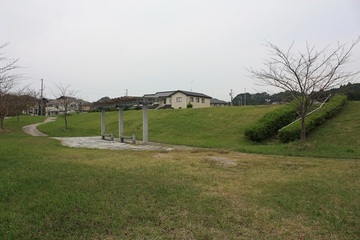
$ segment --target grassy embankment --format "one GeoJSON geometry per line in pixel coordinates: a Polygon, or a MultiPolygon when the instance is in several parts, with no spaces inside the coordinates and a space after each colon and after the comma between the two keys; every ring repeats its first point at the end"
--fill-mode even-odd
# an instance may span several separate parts
{"type": "MultiPolygon", "coordinates": [[[[31,117],[22,117],[19,123],[14,119],[6,120],[6,126],[11,130],[0,134],[0,239],[171,239],[357,239],[360,235],[360,180],[359,161],[355,159],[342,160],[301,157],[269,156],[210,150],[204,151],[144,152],[74,149],[61,146],[58,141],[45,137],[31,137],[21,132],[21,126],[44,119],[31,117]]],[[[333,131],[337,131],[337,123],[344,121],[353,126],[354,119],[340,116],[329,124],[333,131]]],[[[193,114],[193,111],[185,111],[181,114],[193,114]]],[[[70,122],[71,126],[76,122],[73,117],[70,122]]],[[[337,142],[339,138],[329,139],[337,142]]],[[[354,133],[356,130],[345,130],[354,133]]],[[[228,125],[227,117],[223,116],[228,125]]],[[[128,119],[132,115],[127,113],[128,119]]]]}
{"type": "MultiPolygon", "coordinates": [[[[244,152],[282,155],[348,158],[360,158],[360,124],[360,102],[350,102],[340,115],[328,122],[318,130],[310,135],[306,145],[299,142],[283,144],[275,139],[259,144],[247,140],[244,136],[245,129],[253,122],[267,112],[281,106],[255,106],[195,109],[165,110],[149,110],[149,140],[151,141],[201,147],[234,150],[244,152]]],[[[70,131],[63,131],[63,120],[60,116],[57,121],[40,126],[39,129],[53,136],[93,136],[100,135],[100,113],[88,113],[69,117],[70,131]]],[[[142,132],[142,111],[125,111],[125,134],[130,135],[134,132],[141,140],[142,132]]],[[[107,131],[118,134],[118,112],[107,112],[106,116],[107,120],[107,131]]]]}

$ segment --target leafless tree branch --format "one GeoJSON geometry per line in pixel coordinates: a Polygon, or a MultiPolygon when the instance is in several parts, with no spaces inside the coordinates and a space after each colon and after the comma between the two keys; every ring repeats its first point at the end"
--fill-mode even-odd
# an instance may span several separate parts
{"type": "MultiPolygon", "coordinates": [[[[4,57],[4,53],[0,53],[0,129],[4,129],[4,120],[7,115],[8,115],[9,111],[9,93],[14,90],[14,89],[19,83],[20,75],[13,72],[13,70],[17,69],[18,67],[17,65],[18,59],[14,59],[14,60],[4,57]]],[[[0,45],[0,50],[1,50],[7,46],[9,44],[4,44],[0,45]]]]}
{"type": "MultiPolygon", "coordinates": [[[[343,67],[350,62],[351,53],[354,48],[360,41],[360,36],[347,47],[347,44],[339,44],[331,51],[329,45],[317,51],[315,47],[306,42],[306,52],[293,53],[294,41],[286,51],[282,50],[277,46],[267,41],[265,45],[268,49],[269,59],[264,61],[264,69],[256,70],[250,68],[248,70],[253,78],[261,85],[265,85],[277,87],[292,94],[299,104],[299,112],[303,125],[304,125],[306,114],[314,100],[314,93],[328,90],[346,82],[351,81],[360,71],[351,72],[345,71],[343,67]]],[[[305,126],[302,127],[302,140],[305,140],[305,126]]]]}
{"type": "Polygon", "coordinates": [[[76,91],[71,89],[71,84],[64,86],[62,84],[58,84],[57,86],[56,84],[57,90],[56,98],[57,97],[62,102],[64,109],[64,113],[63,113],[65,125],[65,130],[68,130],[68,121],[67,117],[68,115],[69,107],[71,103],[75,97],[77,93],[76,91]]]}

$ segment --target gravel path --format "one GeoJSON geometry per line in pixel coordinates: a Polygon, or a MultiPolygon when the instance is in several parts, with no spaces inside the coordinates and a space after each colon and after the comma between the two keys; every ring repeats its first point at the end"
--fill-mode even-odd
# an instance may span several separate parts
{"type": "MultiPolygon", "coordinates": [[[[112,141],[102,140],[101,136],[95,136],[93,137],[51,137],[54,139],[60,140],[63,145],[76,148],[85,148],[100,149],[123,150],[158,150],[163,151],[180,150],[189,149],[187,150],[196,149],[198,148],[184,146],[170,145],[155,143],[142,144],[142,141],[137,141],[137,144],[122,143],[118,141],[112,141]]],[[[38,125],[48,122],[55,121],[56,117],[49,117],[42,123],[40,123],[24,126],[22,130],[26,133],[36,137],[43,137],[48,136],[37,129],[38,125]]]]}

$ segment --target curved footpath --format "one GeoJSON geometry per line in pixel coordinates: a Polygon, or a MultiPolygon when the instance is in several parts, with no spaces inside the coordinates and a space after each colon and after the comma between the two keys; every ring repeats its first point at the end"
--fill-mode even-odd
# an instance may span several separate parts
{"type": "Polygon", "coordinates": [[[38,125],[48,122],[52,122],[56,120],[56,117],[48,117],[43,123],[39,123],[25,126],[22,128],[24,132],[30,135],[38,137],[41,136],[49,136],[39,131],[37,128],[38,125]]]}
{"type": "MultiPolygon", "coordinates": [[[[62,145],[77,148],[107,149],[116,150],[162,150],[169,151],[173,150],[198,149],[198,148],[183,146],[177,146],[155,143],[151,143],[144,145],[139,140],[137,144],[122,143],[118,141],[112,141],[102,140],[101,136],[96,136],[92,137],[51,137],[61,141],[62,145]]],[[[55,121],[57,117],[49,117],[42,123],[33,124],[29,125],[23,127],[23,131],[26,133],[36,137],[42,137],[49,136],[37,130],[37,126],[44,123],[55,121]]]]}

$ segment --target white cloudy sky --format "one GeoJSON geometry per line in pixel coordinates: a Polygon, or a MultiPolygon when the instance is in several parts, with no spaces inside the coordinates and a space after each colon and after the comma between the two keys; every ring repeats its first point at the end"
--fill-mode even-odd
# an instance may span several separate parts
{"type": "MultiPolygon", "coordinates": [[[[252,79],[248,77],[245,68],[261,68],[263,59],[267,57],[264,45],[266,40],[285,49],[295,40],[295,47],[303,47],[307,41],[321,48],[329,44],[350,43],[360,35],[360,0],[354,0],[63,0],[59,1],[39,0],[1,0],[0,9],[0,44],[11,43],[3,50],[8,58],[19,58],[19,65],[24,67],[21,71],[28,77],[24,81],[34,89],[40,89],[40,79],[44,79],[46,89],[45,96],[51,99],[56,88],[54,84],[70,85],[84,100],[95,101],[104,96],[115,97],[123,96],[127,88],[129,95],[140,96],[158,91],[175,90],[192,90],[225,100],[230,100],[229,93],[231,88],[235,94],[243,92],[245,88],[249,92],[269,91],[270,93],[276,90],[257,86],[252,79]]],[[[354,70],[360,70],[360,45],[353,50],[353,59],[358,61],[349,66],[354,70]]]]}

